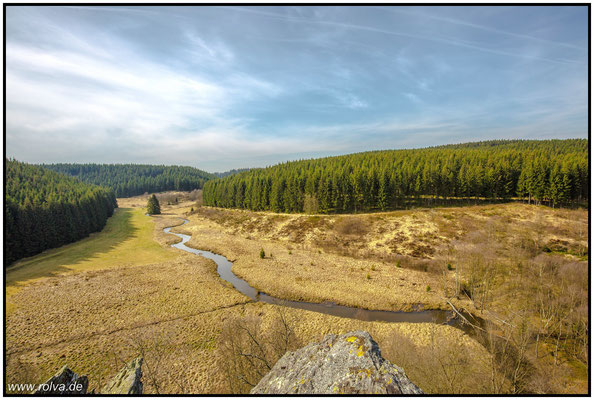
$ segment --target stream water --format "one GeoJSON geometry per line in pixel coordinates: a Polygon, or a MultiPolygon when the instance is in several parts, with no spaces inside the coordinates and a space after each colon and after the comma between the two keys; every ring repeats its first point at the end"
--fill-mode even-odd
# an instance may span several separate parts
{"type": "MultiPolygon", "coordinates": [[[[182,241],[171,246],[187,252],[213,260],[217,265],[217,272],[222,279],[232,284],[234,288],[255,301],[260,301],[273,304],[280,304],[284,306],[322,313],[340,317],[351,318],[366,321],[401,322],[418,323],[426,322],[451,325],[470,333],[471,327],[463,322],[454,312],[443,310],[422,310],[406,312],[402,311],[390,311],[370,310],[340,305],[331,302],[321,303],[316,303],[288,300],[277,298],[257,290],[244,280],[236,276],[232,271],[232,263],[224,256],[207,251],[189,247],[185,244],[191,239],[190,235],[171,232],[172,227],[164,228],[164,232],[180,237],[182,241]]],[[[189,223],[184,218],[184,224],[189,223]]]]}

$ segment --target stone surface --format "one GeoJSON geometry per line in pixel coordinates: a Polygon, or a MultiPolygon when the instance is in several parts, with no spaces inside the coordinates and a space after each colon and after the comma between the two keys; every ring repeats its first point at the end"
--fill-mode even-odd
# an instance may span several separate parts
{"type": "Polygon", "coordinates": [[[294,352],[288,352],[280,359],[266,376],[251,390],[250,394],[399,394],[423,394],[422,390],[409,380],[403,370],[382,357],[378,345],[366,331],[354,331],[343,335],[328,335],[319,343],[312,343],[294,352]]]}
{"type": "Polygon", "coordinates": [[[70,394],[74,395],[79,394],[79,395],[86,394],[88,387],[88,380],[87,376],[79,376],[66,366],[64,366],[51,378],[47,381],[39,386],[38,389],[33,392],[33,394],[70,394]]]}
{"type": "Polygon", "coordinates": [[[143,385],[141,380],[142,376],[142,364],[143,360],[142,357],[138,357],[119,371],[117,375],[106,384],[101,391],[101,394],[142,394],[143,389],[143,385]]]}

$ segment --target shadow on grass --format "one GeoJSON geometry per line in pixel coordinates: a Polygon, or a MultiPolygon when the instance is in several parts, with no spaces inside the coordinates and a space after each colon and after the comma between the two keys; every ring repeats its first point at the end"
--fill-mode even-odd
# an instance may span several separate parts
{"type": "Polygon", "coordinates": [[[19,285],[21,282],[37,278],[54,276],[72,270],[67,266],[90,260],[112,250],[124,241],[135,236],[138,229],[132,224],[133,208],[122,208],[115,211],[113,216],[109,218],[103,230],[92,234],[87,238],[53,249],[47,250],[40,254],[17,261],[6,269],[6,286],[19,285]]]}

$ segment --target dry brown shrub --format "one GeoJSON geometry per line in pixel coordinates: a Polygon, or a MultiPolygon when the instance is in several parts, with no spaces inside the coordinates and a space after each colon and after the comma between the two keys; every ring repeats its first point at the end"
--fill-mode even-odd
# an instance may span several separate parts
{"type": "Polygon", "coordinates": [[[295,350],[301,346],[293,328],[294,322],[288,318],[282,307],[277,307],[277,314],[270,326],[264,327],[262,318],[252,315],[248,316],[231,318],[225,322],[219,340],[218,351],[220,352],[229,392],[234,393],[248,393],[268,372],[286,352],[295,350]]]}
{"type": "Polygon", "coordinates": [[[470,349],[462,342],[455,342],[446,337],[438,335],[434,330],[430,335],[430,345],[417,345],[407,337],[400,333],[396,332],[387,340],[382,348],[382,352],[385,357],[397,365],[403,368],[410,379],[421,387],[427,394],[456,394],[469,393],[478,394],[489,393],[489,388],[484,375],[485,371],[476,371],[471,368],[473,355],[470,349]]]}
{"type": "Polygon", "coordinates": [[[334,229],[337,233],[341,235],[358,236],[362,236],[366,235],[369,231],[370,227],[370,223],[366,220],[359,217],[344,217],[334,224],[334,229]]]}
{"type": "MultiPolygon", "coordinates": [[[[172,365],[172,349],[170,343],[174,341],[170,334],[164,333],[155,335],[147,332],[138,332],[129,336],[130,347],[133,349],[133,354],[137,354],[143,358],[142,368],[144,388],[145,393],[153,393],[160,394],[164,391],[166,392],[169,385],[173,383],[179,393],[187,393],[187,389],[183,378],[172,376],[173,371],[164,365],[172,365]]],[[[119,362],[122,366],[126,363],[120,359],[119,362]]],[[[121,368],[116,365],[115,372],[121,368]]]]}

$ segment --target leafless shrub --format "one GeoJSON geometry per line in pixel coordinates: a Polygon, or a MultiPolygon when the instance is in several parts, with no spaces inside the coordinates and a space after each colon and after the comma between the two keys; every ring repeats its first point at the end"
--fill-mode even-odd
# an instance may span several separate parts
{"type": "MultiPolygon", "coordinates": [[[[482,311],[487,307],[492,298],[493,287],[497,279],[501,265],[499,264],[497,255],[498,245],[495,239],[488,239],[496,234],[492,232],[484,235],[477,231],[471,231],[465,236],[464,240],[453,241],[452,246],[456,261],[456,265],[461,271],[464,280],[458,288],[464,291],[482,311]]],[[[490,224],[491,230],[495,230],[494,224],[490,224]]]]}
{"type": "Polygon", "coordinates": [[[175,204],[179,203],[181,195],[178,193],[162,193],[158,194],[155,195],[158,199],[158,200],[161,205],[170,204],[175,204]]]}
{"type": "Polygon", "coordinates": [[[402,263],[402,267],[414,270],[436,274],[440,274],[441,270],[439,266],[439,262],[429,259],[418,259],[410,257],[405,259],[406,261],[402,263]]]}
{"type": "Polygon", "coordinates": [[[180,379],[172,379],[171,375],[172,371],[162,366],[167,362],[167,358],[171,356],[171,349],[170,345],[172,338],[165,334],[154,335],[146,333],[138,333],[128,338],[134,354],[140,355],[143,359],[143,363],[142,367],[144,384],[152,389],[157,394],[161,394],[169,382],[173,381],[178,387],[180,393],[187,393],[182,380],[180,379]]]}
{"type": "Polygon", "coordinates": [[[494,394],[518,394],[527,393],[528,383],[533,375],[534,369],[527,356],[529,345],[533,332],[528,320],[528,311],[522,310],[496,325],[487,322],[484,332],[479,332],[478,340],[488,349],[492,356],[491,363],[490,392],[494,394]]]}
{"type": "Polygon", "coordinates": [[[232,393],[248,393],[286,352],[297,349],[300,345],[293,328],[293,322],[288,319],[283,307],[276,307],[277,313],[271,325],[264,331],[261,318],[257,316],[234,317],[225,322],[219,340],[219,349],[224,365],[224,370],[229,388],[232,393]]]}
{"type": "Polygon", "coordinates": [[[189,200],[190,201],[196,201],[202,203],[202,190],[200,189],[196,189],[186,194],[185,199],[189,200]]]}
{"type": "Polygon", "coordinates": [[[339,221],[335,223],[334,227],[335,231],[341,235],[363,236],[368,233],[370,226],[369,222],[359,217],[342,217],[339,221]]]}
{"type": "Polygon", "coordinates": [[[393,333],[382,347],[382,352],[385,357],[404,369],[409,378],[420,386],[426,393],[453,394],[472,393],[476,394],[489,393],[489,389],[484,378],[484,371],[477,371],[471,368],[473,354],[463,342],[455,342],[435,332],[430,333],[429,344],[423,345],[416,345],[407,337],[399,333],[393,333]]]}

